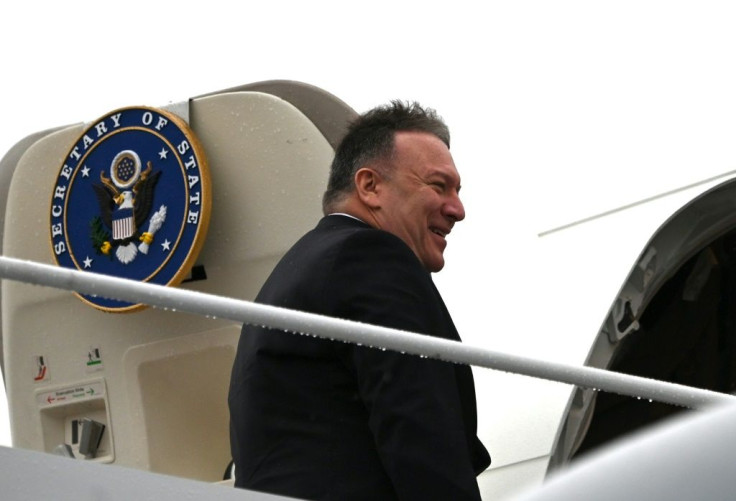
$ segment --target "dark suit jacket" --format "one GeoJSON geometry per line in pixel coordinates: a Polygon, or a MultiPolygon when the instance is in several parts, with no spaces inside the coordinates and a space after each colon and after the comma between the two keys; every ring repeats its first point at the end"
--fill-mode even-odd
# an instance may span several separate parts
{"type": "MultiPolygon", "coordinates": [[[[236,486],[309,499],[351,500],[366,499],[456,500],[480,498],[475,476],[490,464],[489,455],[476,436],[476,405],[473,379],[470,367],[341,342],[313,338],[246,325],[243,329],[232,374],[229,401],[231,416],[231,445],[236,468],[236,486]]],[[[343,215],[326,216],[283,257],[258,295],[257,302],[458,340],[459,336],[429,273],[406,244],[395,236],[343,215]]]]}

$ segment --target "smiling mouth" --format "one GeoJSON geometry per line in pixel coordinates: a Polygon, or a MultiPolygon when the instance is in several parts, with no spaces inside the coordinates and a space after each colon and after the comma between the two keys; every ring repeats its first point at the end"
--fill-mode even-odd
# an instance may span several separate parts
{"type": "Polygon", "coordinates": [[[443,238],[445,238],[449,232],[444,232],[436,228],[430,228],[430,230],[431,232],[440,236],[443,238]]]}

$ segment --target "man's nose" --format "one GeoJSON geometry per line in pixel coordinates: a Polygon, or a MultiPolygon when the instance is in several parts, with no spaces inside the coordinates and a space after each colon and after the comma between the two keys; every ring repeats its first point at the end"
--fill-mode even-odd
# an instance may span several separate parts
{"type": "Polygon", "coordinates": [[[462,203],[458,194],[453,194],[448,201],[444,204],[443,208],[443,212],[445,216],[451,218],[455,221],[462,221],[465,217],[465,211],[463,203],[462,203]]]}

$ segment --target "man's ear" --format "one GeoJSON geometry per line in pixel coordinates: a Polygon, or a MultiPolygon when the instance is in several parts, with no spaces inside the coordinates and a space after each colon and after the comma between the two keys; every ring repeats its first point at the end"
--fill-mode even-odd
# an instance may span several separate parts
{"type": "Polygon", "coordinates": [[[380,198],[382,180],[380,174],[372,168],[368,167],[363,167],[356,172],[354,178],[356,189],[356,193],[363,204],[374,209],[381,207],[380,198]]]}

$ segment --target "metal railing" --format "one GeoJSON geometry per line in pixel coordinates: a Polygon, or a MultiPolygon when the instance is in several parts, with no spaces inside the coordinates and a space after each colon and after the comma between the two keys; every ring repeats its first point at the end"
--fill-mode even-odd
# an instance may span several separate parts
{"type": "Polygon", "coordinates": [[[281,308],[225,297],[177,288],[151,284],[0,256],[0,278],[63,289],[85,294],[100,296],[167,309],[273,328],[300,334],[354,343],[379,349],[387,349],[415,355],[524,375],[604,391],[692,408],[701,408],[716,404],[736,402],[734,396],[590,367],[569,365],[498,352],[467,344],[404,331],[281,308]]]}

